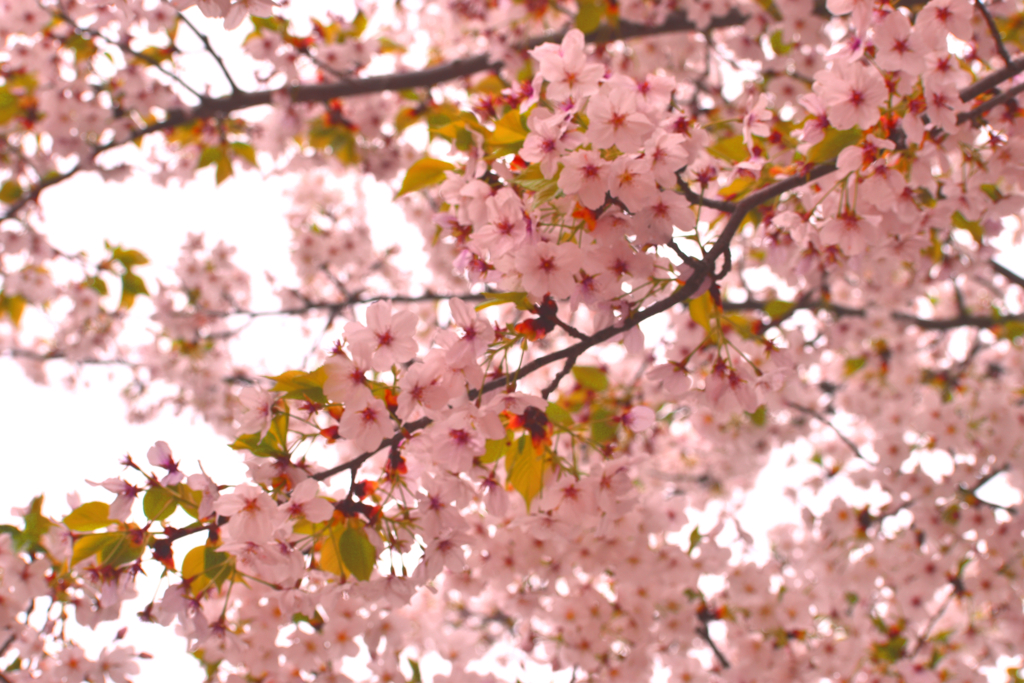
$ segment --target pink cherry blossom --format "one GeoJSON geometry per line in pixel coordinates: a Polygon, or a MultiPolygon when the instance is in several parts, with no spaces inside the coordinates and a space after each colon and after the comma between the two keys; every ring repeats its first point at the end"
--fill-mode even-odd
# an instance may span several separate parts
{"type": "Polygon", "coordinates": [[[538,301],[548,294],[556,298],[566,298],[571,294],[575,276],[580,266],[579,250],[575,245],[566,243],[558,244],[547,242],[540,242],[522,248],[516,256],[516,266],[522,275],[523,286],[527,293],[538,301]]]}
{"type": "Polygon", "coordinates": [[[826,109],[829,120],[837,129],[844,130],[856,126],[866,130],[876,123],[880,116],[880,108],[886,100],[887,93],[883,79],[875,70],[858,63],[844,65],[836,65],[833,70],[821,71],[815,74],[815,89],[826,109]]]}
{"type": "Polygon", "coordinates": [[[606,191],[608,190],[610,173],[607,164],[597,153],[590,150],[581,150],[562,157],[564,166],[558,179],[558,186],[564,193],[578,195],[580,203],[591,209],[595,209],[604,204],[606,191]]]}
{"type": "Polygon", "coordinates": [[[339,433],[351,442],[354,449],[361,452],[376,449],[385,438],[390,435],[392,426],[386,406],[380,399],[371,398],[363,402],[348,404],[339,424],[339,433]]]}
{"type": "Polygon", "coordinates": [[[600,64],[588,63],[584,48],[584,34],[577,29],[572,29],[565,34],[560,46],[546,43],[530,51],[531,56],[537,60],[541,76],[547,81],[547,96],[551,99],[557,101],[587,97],[597,92],[599,80],[604,76],[604,69],[600,64]]]}
{"type": "Polygon", "coordinates": [[[380,371],[387,370],[393,365],[411,360],[416,354],[418,347],[414,337],[417,321],[415,314],[409,311],[400,311],[392,316],[391,303],[384,301],[379,301],[368,307],[366,315],[367,323],[365,327],[355,322],[348,323],[345,328],[345,337],[355,352],[363,357],[368,358],[372,369],[380,371]]]}
{"type": "Polygon", "coordinates": [[[148,461],[155,466],[168,470],[167,474],[161,479],[162,486],[172,486],[182,481],[185,476],[178,468],[178,463],[173,460],[170,448],[166,442],[162,441],[158,441],[154,446],[150,448],[147,454],[148,461]]]}
{"type": "Polygon", "coordinates": [[[232,493],[221,495],[213,506],[216,513],[229,518],[223,529],[227,535],[238,542],[247,543],[263,543],[269,541],[277,530],[287,518],[287,513],[281,511],[270,496],[260,488],[247,484],[236,486],[232,493]]]}

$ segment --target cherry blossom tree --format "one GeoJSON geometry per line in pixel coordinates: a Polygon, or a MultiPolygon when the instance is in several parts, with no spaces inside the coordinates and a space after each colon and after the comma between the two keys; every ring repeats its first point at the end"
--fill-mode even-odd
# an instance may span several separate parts
{"type": "Polygon", "coordinates": [[[39,380],[53,361],[130,367],[129,417],[183,409],[213,425],[248,470],[240,482],[182,468],[171,436],[82,494],[63,517],[37,496],[0,530],[0,681],[127,681],[139,670],[130,637],[88,655],[66,626],[146,620],[172,627],[216,682],[346,681],[356,660],[378,681],[423,681],[425,656],[449,662],[434,681],[536,680],[609,681],[978,681],[994,675],[1019,681],[1024,630],[1024,514],[988,493],[996,481],[1019,494],[1024,483],[1024,268],[1005,251],[1022,237],[1024,166],[1024,14],[1020,0],[827,0],[577,0],[349,4],[315,17],[273,0],[0,0],[0,353],[39,380]],[[297,287],[278,287],[279,307],[257,310],[232,246],[186,236],[174,282],[155,282],[139,249],[110,243],[102,256],[67,253],[48,233],[39,202],[51,187],[93,173],[113,183],[148,174],[156,183],[228,183],[243,166],[295,179],[288,216],[297,287]],[[269,357],[257,368],[232,355],[255,317],[303,318],[319,334],[304,365],[269,357]],[[424,239],[423,269],[400,267],[394,250],[375,249],[366,192],[384,184],[424,239]],[[737,511],[759,492],[759,472],[782,453],[786,492],[802,519],[755,538],[737,520],[737,511]],[[124,612],[141,571],[160,578],[160,591],[138,617],[124,612]],[[147,298],[150,342],[130,346],[120,334],[147,298]],[[20,324],[27,309],[51,318],[54,332],[43,339],[20,324]]]}

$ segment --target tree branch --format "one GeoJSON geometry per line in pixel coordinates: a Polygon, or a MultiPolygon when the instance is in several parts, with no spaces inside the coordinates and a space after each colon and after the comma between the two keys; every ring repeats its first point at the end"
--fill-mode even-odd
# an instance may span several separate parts
{"type": "Polygon", "coordinates": [[[1024,288],[1024,277],[1021,276],[1005,267],[993,260],[989,260],[990,264],[996,272],[1006,278],[1011,282],[1023,288],[1024,288]]]}
{"type": "MultiPolygon", "coordinates": [[[[989,329],[1010,322],[1024,322],[1024,314],[999,317],[962,314],[952,318],[927,319],[900,312],[893,312],[891,316],[894,320],[918,327],[923,330],[934,331],[952,330],[963,327],[969,327],[979,329],[989,329]]],[[[864,310],[818,300],[802,299],[792,304],[792,308],[787,312],[786,319],[796,310],[805,310],[814,311],[825,310],[839,317],[864,317],[868,313],[864,310]]],[[[740,303],[723,302],[723,310],[750,311],[754,310],[766,313],[767,306],[774,302],[755,300],[740,303]]],[[[773,324],[779,324],[784,318],[773,320],[773,324]]]]}
{"type": "Polygon", "coordinates": [[[816,410],[812,409],[790,401],[785,401],[787,406],[807,416],[812,417],[830,428],[837,436],[853,453],[858,459],[865,460],[856,444],[843,434],[835,425],[816,410]]]}
{"type": "Polygon", "coordinates": [[[985,4],[980,0],[976,0],[975,5],[982,14],[996,45],[996,48],[999,54],[1003,59],[1005,64],[1010,64],[1011,58],[1009,54],[992,16],[985,4]]]}
{"type": "Polygon", "coordinates": [[[207,36],[195,27],[182,12],[177,12],[179,19],[185,23],[200,40],[203,44],[206,51],[210,54],[217,64],[221,72],[226,79],[233,93],[238,93],[242,91],[236,84],[218,53],[212,47],[207,36]]]}
{"type": "MultiPolygon", "coordinates": [[[[509,373],[485,383],[479,390],[475,389],[468,392],[468,398],[472,401],[482,395],[504,387],[546,366],[561,360],[567,360],[567,368],[583,353],[598,344],[609,340],[638,325],[645,320],[668,310],[692,297],[713,273],[715,261],[728,247],[747,213],[760,204],[835,170],[834,164],[822,164],[812,168],[805,175],[793,177],[771,184],[747,196],[736,204],[736,209],[713,247],[702,261],[698,262],[691,277],[671,294],[620,321],[581,339],[576,343],[524,364],[513,373],[509,373]]],[[[423,418],[415,422],[403,425],[398,433],[380,443],[377,447],[358,456],[347,462],[317,474],[313,477],[321,481],[345,470],[356,471],[361,464],[384,448],[397,445],[406,435],[432,424],[430,418],[423,418]]]]}

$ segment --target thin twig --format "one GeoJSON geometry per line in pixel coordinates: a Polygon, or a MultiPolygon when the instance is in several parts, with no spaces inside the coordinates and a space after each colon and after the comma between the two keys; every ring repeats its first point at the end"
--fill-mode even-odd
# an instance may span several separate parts
{"type": "Polygon", "coordinates": [[[1006,103],[1013,99],[1024,91],[1024,83],[1021,83],[1004,92],[997,95],[977,106],[969,111],[958,114],[957,119],[958,124],[975,119],[983,114],[996,107],[1006,103]]]}
{"type": "Polygon", "coordinates": [[[996,44],[996,48],[999,54],[1003,59],[1005,64],[1011,63],[1011,58],[1009,54],[993,18],[985,4],[980,0],[976,0],[975,4],[983,16],[991,34],[996,44]]]}
{"type": "Polygon", "coordinates": [[[706,624],[702,624],[696,628],[696,631],[701,638],[709,645],[717,659],[724,669],[729,669],[731,665],[727,659],[711,638],[706,624]]]}
{"type": "Polygon", "coordinates": [[[100,32],[87,28],[78,26],[71,18],[62,12],[53,12],[57,17],[68,24],[78,36],[89,36],[102,39],[111,45],[115,45],[123,51],[155,68],[165,76],[173,80],[193,95],[201,100],[205,97],[176,74],[164,68],[157,59],[131,49],[127,37],[122,44],[109,39],[100,32]]]}
{"type": "Polygon", "coordinates": [[[16,639],[16,633],[11,633],[0,648],[0,658],[4,655],[11,645],[16,639]]]}
{"type": "Polygon", "coordinates": [[[790,401],[785,401],[787,406],[816,419],[832,429],[837,436],[853,453],[858,459],[867,460],[860,452],[858,447],[835,426],[832,422],[815,410],[790,401]]]}
{"type": "Polygon", "coordinates": [[[207,36],[197,29],[182,12],[178,12],[178,16],[193,32],[202,42],[206,51],[210,54],[215,61],[231,87],[232,93],[238,93],[242,92],[236,84],[218,53],[212,47],[207,36]]]}
{"type": "Polygon", "coordinates": [[[541,398],[546,399],[555,390],[562,379],[568,375],[574,366],[578,357],[571,357],[566,359],[565,363],[548,385],[541,391],[541,398]]]}

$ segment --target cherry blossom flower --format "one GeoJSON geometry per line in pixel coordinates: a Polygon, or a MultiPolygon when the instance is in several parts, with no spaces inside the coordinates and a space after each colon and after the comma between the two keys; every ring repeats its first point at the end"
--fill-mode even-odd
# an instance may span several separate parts
{"type": "MultiPolygon", "coordinates": [[[[436,372],[423,363],[415,363],[402,373],[399,383],[398,407],[395,414],[403,421],[413,419],[429,411],[436,411],[441,409],[447,404],[450,397],[448,392],[440,383],[436,372]]],[[[475,358],[465,360],[475,360],[475,358]]]]}
{"type": "Polygon", "coordinates": [[[874,27],[874,41],[876,48],[875,60],[880,68],[892,71],[902,71],[913,77],[921,75],[925,67],[924,57],[928,47],[922,41],[920,32],[913,32],[910,22],[900,11],[892,11],[874,27]]]}
{"type": "Polygon", "coordinates": [[[269,429],[273,415],[273,406],[277,399],[275,394],[258,387],[244,387],[238,398],[245,410],[239,418],[238,434],[258,434],[262,438],[269,429]]]}
{"type": "Polygon", "coordinates": [[[302,518],[314,523],[323,522],[332,517],[334,509],[333,505],[327,500],[318,496],[320,489],[319,483],[314,479],[305,479],[294,488],[288,501],[280,506],[291,518],[302,518]]]}
{"type": "Polygon", "coordinates": [[[327,377],[324,382],[323,389],[326,397],[333,402],[347,404],[356,404],[364,402],[370,398],[371,394],[366,382],[365,373],[370,367],[367,361],[357,359],[353,360],[342,354],[331,355],[324,366],[327,377]]]}
{"type": "Polygon", "coordinates": [[[772,103],[773,99],[771,95],[764,93],[760,93],[756,101],[744,117],[742,129],[744,142],[748,149],[753,148],[753,136],[766,137],[770,135],[771,129],[767,122],[772,121],[773,115],[768,108],[772,103]]]}
{"type": "Polygon", "coordinates": [[[652,204],[659,195],[653,179],[649,174],[649,163],[645,159],[632,155],[623,155],[613,161],[609,169],[609,192],[615,197],[621,200],[631,212],[637,212],[652,204]]]}
{"type": "Polygon", "coordinates": [[[573,194],[577,195],[584,206],[590,209],[596,209],[604,204],[606,193],[608,189],[609,175],[608,164],[596,152],[589,150],[580,150],[563,157],[563,168],[558,180],[558,187],[568,195],[573,194]]]}
{"type": "Polygon", "coordinates": [[[555,298],[567,298],[572,292],[574,281],[573,277],[578,272],[580,264],[578,247],[569,243],[557,244],[546,242],[539,242],[521,249],[516,257],[516,267],[522,275],[523,287],[530,296],[538,301],[548,294],[555,298]]]}
{"type": "Polygon", "coordinates": [[[604,74],[604,67],[599,64],[588,64],[585,52],[585,39],[582,31],[574,28],[567,32],[560,45],[545,43],[529,51],[531,56],[537,60],[540,74],[547,83],[547,95],[550,99],[559,101],[571,98],[575,100],[592,95],[597,91],[599,83],[604,74]]]}
{"type": "Polygon", "coordinates": [[[591,99],[586,110],[590,121],[586,136],[595,148],[607,149],[615,146],[620,152],[629,153],[638,151],[642,146],[645,139],[654,128],[646,115],[638,111],[635,91],[621,87],[606,85],[591,99]]]}
{"type": "Polygon", "coordinates": [[[877,237],[877,227],[881,219],[879,215],[872,215],[862,216],[851,210],[846,210],[823,225],[821,231],[821,240],[828,245],[838,245],[846,255],[856,255],[862,253],[869,244],[873,244],[877,237]]]}
{"type": "Polygon", "coordinates": [[[915,24],[915,30],[921,30],[929,44],[943,44],[946,38],[947,33],[951,33],[962,41],[971,41],[973,34],[971,20],[974,11],[969,0],[930,0],[923,9],[918,12],[915,24]]]}
{"type": "Polygon", "coordinates": [[[384,439],[391,435],[392,425],[386,406],[380,399],[371,398],[363,402],[346,405],[346,409],[339,424],[339,434],[350,441],[357,451],[368,451],[376,449],[384,439]]]}
{"type": "Polygon", "coordinates": [[[417,321],[415,314],[409,311],[402,311],[392,315],[390,302],[380,301],[370,305],[366,312],[367,326],[352,321],[345,326],[345,336],[355,353],[369,359],[370,367],[375,370],[382,371],[390,369],[392,365],[405,362],[415,357],[418,347],[414,337],[417,321]]]}
{"type": "Polygon", "coordinates": [[[173,460],[171,456],[171,451],[167,443],[163,441],[158,441],[154,446],[150,448],[147,454],[147,458],[152,465],[168,470],[168,472],[161,480],[161,485],[166,486],[173,486],[179,483],[184,479],[185,475],[178,470],[178,463],[173,460]]]}
{"type": "Polygon", "coordinates": [[[833,70],[823,70],[815,74],[815,91],[826,108],[829,120],[836,129],[843,130],[856,126],[866,130],[876,123],[880,116],[880,108],[886,100],[888,94],[883,80],[877,72],[858,63],[853,64],[835,64],[833,70]]]}
{"type": "Polygon", "coordinates": [[[271,497],[260,488],[249,484],[240,484],[230,493],[221,495],[213,506],[216,513],[230,518],[223,528],[225,532],[233,541],[241,543],[265,543],[271,540],[275,532],[287,518],[287,513],[281,510],[271,497]]]}
{"type": "Polygon", "coordinates": [[[569,150],[576,148],[583,142],[584,138],[563,116],[542,116],[540,109],[535,109],[530,115],[527,123],[530,131],[519,153],[522,159],[531,163],[538,163],[541,171],[545,178],[551,178],[556,171],[561,157],[569,150]]]}
{"type": "Polygon", "coordinates": [[[650,161],[652,173],[656,182],[664,188],[674,188],[677,182],[676,172],[685,166],[689,153],[684,145],[685,139],[682,135],[675,133],[670,133],[659,127],[644,143],[644,157],[650,161]]]}

